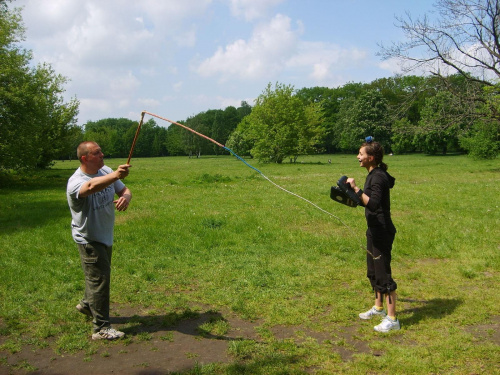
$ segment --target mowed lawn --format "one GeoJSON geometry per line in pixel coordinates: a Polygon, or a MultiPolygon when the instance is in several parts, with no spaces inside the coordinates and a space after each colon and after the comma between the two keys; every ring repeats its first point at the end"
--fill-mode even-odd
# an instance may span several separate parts
{"type": "MultiPolygon", "coordinates": [[[[365,275],[365,222],[363,209],[346,207],[329,199],[330,188],[343,174],[354,178],[362,187],[367,171],[359,167],[354,155],[320,155],[300,157],[296,163],[261,164],[251,159],[245,159],[276,184],[314,203],[309,203],[278,188],[233,156],[132,159],[132,169],[125,182],[133,194],[133,202],[126,213],[117,213],[113,259],[112,304],[129,307],[141,316],[177,316],[180,321],[203,309],[214,312],[229,311],[243,321],[254,322],[256,338],[241,337],[241,341],[228,341],[227,349],[231,362],[216,365],[200,364],[192,373],[251,373],[274,374],[303,373],[480,374],[500,373],[500,224],[499,201],[500,161],[476,161],[465,156],[431,156],[417,155],[385,156],[390,172],[397,180],[391,194],[393,219],[398,230],[393,250],[393,275],[398,284],[398,315],[403,329],[383,335],[373,331],[374,322],[360,321],[356,315],[372,306],[374,297],[365,275]],[[276,326],[303,333],[289,337],[277,337],[276,326]],[[340,354],[346,350],[353,354],[347,359],[340,354]],[[348,340],[341,332],[351,332],[348,340]]],[[[51,170],[0,178],[0,372],[36,370],[36,364],[24,363],[13,366],[8,358],[24,349],[52,349],[55,357],[84,351],[87,362],[104,346],[125,344],[90,341],[90,325],[73,310],[83,291],[83,277],[76,248],[70,233],[70,215],[65,196],[66,181],[78,166],[78,162],[57,162],[51,170]]],[[[232,328],[219,322],[206,329],[221,337],[232,328]]],[[[126,329],[128,343],[142,341],[131,323],[126,329]]],[[[105,163],[113,168],[126,161],[111,158],[105,163]]]]}

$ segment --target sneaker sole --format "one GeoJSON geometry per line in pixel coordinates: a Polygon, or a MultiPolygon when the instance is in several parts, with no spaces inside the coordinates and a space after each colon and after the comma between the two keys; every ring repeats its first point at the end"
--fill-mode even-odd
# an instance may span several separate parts
{"type": "Polygon", "coordinates": [[[399,329],[401,328],[392,328],[388,330],[378,330],[376,329],[374,330],[380,333],[387,333],[391,331],[401,330],[399,329]]]}
{"type": "Polygon", "coordinates": [[[400,326],[395,326],[397,327],[392,327],[386,330],[378,329],[375,327],[374,328],[375,331],[382,333],[387,333],[391,331],[400,330],[400,326]]]}
{"type": "Polygon", "coordinates": [[[108,341],[117,340],[123,338],[124,336],[105,337],[104,337],[98,334],[93,334],[92,336],[92,340],[110,340],[108,341]]]}

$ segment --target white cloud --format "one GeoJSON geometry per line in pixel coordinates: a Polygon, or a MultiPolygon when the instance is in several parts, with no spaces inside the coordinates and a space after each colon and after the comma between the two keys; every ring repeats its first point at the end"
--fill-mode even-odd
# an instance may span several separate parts
{"type": "Polygon", "coordinates": [[[383,61],[377,65],[382,69],[388,71],[392,75],[397,74],[401,74],[402,72],[401,62],[397,59],[392,58],[383,61]]]}
{"type": "Polygon", "coordinates": [[[286,72],[293,75],[306,77],[316,83],[326,84],[339,80],[338,72],[359,67],[366,63],[368,56],[367,51],[357,48],[346,48],[331,43],[321,42],[311,42],[299,41],[304,30],[303,25],[297,22],[297,29],[292,29],[292,20],[288,17],[278,14],[267,24],[258,24],[249,40],[239,39],[224,47],[219,47],[216,52],[193,68],[203,78],[218,77],[222,83],[232,79],[253,80],[270,80],[286,72]]]}
{"type": "Polygon", "coordinates": [[[181,91],[182,88],[184,83],[181,81],[174,83],[173,85],[173,89],[176,93],[177,92],[181,91]]]}
{"type": "Polygon", "coordinates": [[[320,63],[315,63],[313,66],[313,72],[311,73],[311,77],[316,81],[322,81],[329,77],[329,69],[330,67],[328,63],[324,62],[320,63]]]}
{"type": "Polygon", "coordinates": [[[140,86],[140,82],[129,70],[125,75],[117,77],[111,81],[110,81],[109,85],[110,89],[114,92],[127,92],[135,90],[140,86]]]}
{"type": "Polygon", "coordinates": [[[268,12],[277,5],[285,1],[283,0],[229,0],[231,11],[234,16],[238,17],[242,17],[248,21],[252,21],[267,16],[268,12]]]}
{"type": "Polygon", "coordinates": [[[192,25],[188,30],[184,30],[178,34],[173,37],[173,39],[177,44],[178,46],[183,47],[191,47],[195,46],[196,42],[196,35],[197,31],[195,25],[192,25]]]}
{"type": "Polygon", "coordinates": [[[80,102],[80,106],[84,108],[85,110],[98,111],[105,111],[110,109],[110,105],[109,101],[104,100],[100,99],[82,99],[80,102]]]}
{"type": "MultiPolygon", "coordinates": [[[[493,80],[498,79],[498,76],[491,71],[485,69],[477,63],[478,60],[487,62],[490,64],[494,64],[491,56],[485,48],[480,44],[469,44],[471,45],[461,47],[464,52],[458,50],[454,47],[450,47],[447,59],[459,68],[476,76],[486,79],[493,80]]],[[[430,60],[426,63],[416,64],[414,60],[403,60],[392,58],[381,62],[378,66],[394,75],[406,73],[414,75],[426,75],[430,72],[439,73],[444,76],[449,75],[456,74],[457,70],[439,60],[430,60]]],[[[421,51],[414,52],[416,57],[420,52],[420,56],[424,56],[425,50],[422,46],[421,51]]]]}
{"type": "Polygon", "coordinates": [[[219,109],[224,109],[228,107],[228,106],[232,106],[236,108],[240,107],[242,101],[245,101],[251,105],[253,105],[255,98],[231,98],[219,96],[218,97],[217,95],[216,100],[218,104],[216,107],[219,109]]]}
{"type": "Polygon", "coordinates": [[[176,100],[176,96],[170,95],[166,95],[161,98],[161,100],[164,102],[171,102],[175,100],[176,100]]]}
{"type": "MultiPolygon", "coordinates": [[[[66,86],[70,97],[76,96],[80,102],[80,121],[86,121],[91,115],[102,112],[107,112],[109,117],[115,111],[119,113],[124,106],[143,105],[140,98],[134,98],[142,84],[150,84],[151,77],[157,82],[169,77],[177,76],[179,68],[171,55],[176,53],[176,46],[191,47],[196,43],[196,20],[204,15],[213,0],[191,0],[187,1],[165,0],[159,2],[154,0],[133,1],[111,0],[102,1],[96,0],[19,0],[13,5],[24,8],[22,15],[27,29],[27,47],[33,50],[36,62],[49,62],[58,73],[71,79],[66,86]]],[[[144,89],[148,91],[154,90],[151,85],[144,89]]]]}
{"type": "Polygon", "coordinates": [[[233,78],[251,79],[274,76],[284,69],[287,60],[295,53],[297,45],[300,29],[293,30],[291,26],[291,18],[278,14],[267,24],[258,25],[248,41],[239,39],[223,48],[219,47],[213,56],[201,62],[194,70],[203,77],[208,77],[216,75],[220,77],[223,82],[233,78]]]}
{"type": "Polygon", "coordinates": [[[80,104],[79,108],[81,116],[80,117],[82,124],[90,120],[96,121],[95,120],[107,117],[105,114],[112,110],[109,100],[90,98],[84,98],[80,100],[80,104]]]}
{"type": "Polygon", "coordinates": [[[17,7],[23,7],[23,18],[28,27],[28,32],[30,39],[34,38],[38,40],[46,38],[52,38],[55,34],[60,36],[65,34],[66,31],[71,28],[75,21],[79,23],[85,18],[86,10],[86,6],[84,2],[79,2],[63,0],[57,0],[47,1],[43,3],[35,0],[19,0],[13,4],[17,7]],[[31,22],[35,20],[38,22],[31,22]]]}
{"type": "Polygon", "coordinates": [[[334,44],[322,42],[301,42],[298,47],[298,52],[289,60],[287,64],[290,69],[297,69],[304,70],[306,75],[314,82],[319,83],[326,83],[333,80],[341,71],[361,66],[366,62],[368,55],[366,51],[356,48],[346,48],[334,44]]]}
{"type": "Polygon", "coordinates": [[[42,1],[30,0],[17,0],[16,5],[24,6],[23,17],[28,27],[27,35],[29,43],[37,45],[37,51],[45,51],[36,58],[52,63],[57,68],[59,64],[63,65],[63,61],[73,66],[97,66],[108,69],[116,69],[117,66],[142,66],[161,63],[163,50],[172,50],[172,44],[191,47],[196,43],[196,20],[204,15],[207,8],[213,0],[193,0],[187,1],[169,0],[157,1],[153,0],[133,1],[108,0],[104,1],[94,0],[46,0],[42,1]]]}
{"type": "MultiPolygon", "coordinates": [[[[80,102],[79,123],[106,117],[123,117],[150,107],[161,108],[178,120],[211,108],[223,108],[228,105],[239,106],[242,99],[251,104],[268,82],[276,81],[309,87],[319,84],[329,86],[359,79],[361,75],[371,78],[389,68],[389,62],[378,63],[368,53],[370,45],[353,44],[366,41],[367,32],[375,34],[378,29],[368,22],[350,30],[343,21],[353,18],[356,11],[347,1],[339,4],[322,0],[298,1],[286,0],[65,0],[16,0],[11,3],[12,7],[24,7],[22,15],[27,29],[25,47],[34,51],[34,63],[49,62],[57,73],[69,78],[64,95],[68,98],[76,97],[80,102]],[[358,34],[358,38],[350,39],[353,34],[358,34]]],[[[381,9],[382,5],[363,0],[368,12],[381,9]]]]}
{"type": "MultiPolygon", "coordinates": [[[[135,8],[147,14],[154,22],[155,28],[160,28],[163,30],[170,30],[169,34],[174,34],[178,31],[177,27],[181,25],[187,20],[205,16],[208,8],[213,2],[213,0],[187,0],[183,1],[175,0],[164,0],[160,1],[156,0],[143,0],[139,2],[129,0],[128,5],[135,4],[135,8]]],[[[125,2],[122,0],[112,0],[118,7],[125,2]]]]}
{"type": "Polygon", "coordinates": [[[162,103],[158,100],[153,98],[140,98],[139,100],[138,98],[138,103],[143,106],[141,107],[148,108],[152,108],[157,107],[162,103]]]}
{"type": "MultiPolygon", "coordinates": [[[[199,95],[195,95],[189,98],[190,100],[203,106],[207,109],[221,109],[223,110],[229,106],[233,106],[237,108],[240,106],[242,101],[245,101],[253,106],[255,98],[245,98],[227,97],[220,95],[209,95],[201,94],[199,95]]],[[[194,116],[197,113],[193,113],[194,116]]]]}

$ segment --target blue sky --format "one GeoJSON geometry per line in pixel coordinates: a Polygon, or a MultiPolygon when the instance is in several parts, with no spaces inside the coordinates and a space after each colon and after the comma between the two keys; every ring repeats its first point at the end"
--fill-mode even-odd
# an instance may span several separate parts
{"type": "Polygon", "coordinates": [[[400,72],[395,61],[382,61],[376,54],[381,43],[385,45],[403,39],[402,31],[395,26],[395,16],[401,16],[408,12],[415,17],[432,11],[434,1],[428,0],[219,0],[15,0],[11,6],[24,8],[22,14],[27,31],[24,46],[33,51],[35,63],[49,62],[57,73],[71,80],[65,85],[65,98],[77,98],[80,102],[79,124],[110,117],[122,117],[139,120],[141,111],[146,110],[175,121],[182,120],[208,109],[223,109],[230,105],[238,107],[243,100],[251,104],[271,81],[292,85],[297,89],[316,86],[339,87],[348,82],[369,82],[377,78],[388,77],[400,72]]]}

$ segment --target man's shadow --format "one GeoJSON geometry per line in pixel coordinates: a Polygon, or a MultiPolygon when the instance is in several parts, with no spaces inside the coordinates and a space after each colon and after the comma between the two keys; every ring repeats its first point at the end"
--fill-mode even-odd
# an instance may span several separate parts
{"type": "Polygon", "coordinates": [[[401,310],[399,312],[408,316],[399,320],[406,325],[415,325],[424,319],[440,319],[453,313],[457,307],[464,303],[462,299],[451,299],[437,298],[429,300],[419,300],[403,298],[398,298],[398,302],[403,302],[412,304],[417,306],[401,310]]]}
{"type": "Polygon", "coordinates": [[[165,315],[137,316],[139,315],[111,317],[110,324],[122,324],[127,326],[119,328],[128,335],[135,336],[144,333],[148,333],[176,331],[186,335],[196,336],[208,339],[225,340],[237,341],[242,339],[227,336],[224,334],[213,334],[210,330],[210,323],[216,324],[227,321],[220,312],[210,311],[199,313],[189,309],[182,312],[173,312],[165,315]]]}

